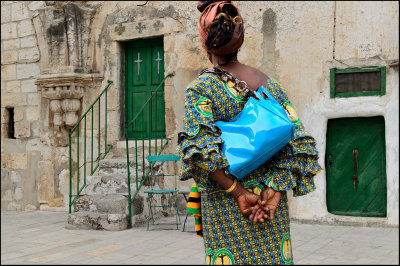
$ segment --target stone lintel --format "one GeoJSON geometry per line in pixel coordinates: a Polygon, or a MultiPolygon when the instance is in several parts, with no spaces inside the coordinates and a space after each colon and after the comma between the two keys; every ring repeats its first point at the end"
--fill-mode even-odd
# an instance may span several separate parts
{"type": "Polygon", "coordinates": [[[136,22],[119,23],[110,25],[109,27],[109,31],[111,39],[115,41],[132,39],[148,37],[153,36],[159,36],[176,32],[182,31],[183,27],[181,23],[176,20],[172,18],[158,18],[151,20],[147,20],[136,22]]]}

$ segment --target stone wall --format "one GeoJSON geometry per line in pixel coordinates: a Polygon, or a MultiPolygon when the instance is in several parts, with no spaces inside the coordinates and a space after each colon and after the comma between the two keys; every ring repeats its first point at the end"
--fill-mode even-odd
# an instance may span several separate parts
{"type": "MultiPolygon", "coordinates": [[[[175,153],[177,134],[181,129],[184,110],[184,90],[203,68],[211,66],[200,44],[197,32],[197,2],[159,1],[78,1],[71,3],[64,1],[3,1],[1,22],[2,32],[2,76],[1,80],[2,144],[2,208],[21,209],[41,204],[41,209],[66,209],[68,191],[67,146],[62,143],[68,128],[64,120],[57,131],[53,122],[54,114],[49,105],[52,100],[61,100],[44,95],[43,89],[60,76],[65,77],[98,78],[96,85],[84,85],[82,95],[74,97],[81,102],[75,115],[80,115],[95,99],[108,80],[112,80],[113,84],[109,91],[108,113],[109,117],[109,142],[123,147],[124,99],[124,55],[123,42],[134,39],[163,36],[164,44],[165,74],[174,73],[173,78],[167,80],[165,89],[167,137],[172,143],[166,152],[175,153]],[[16,139],[5,138],[7,125],[6,107],[14,107],[16,139]],[[72,31],[74,23],[78,23],[81,32],[72,31]],[[60,25],[64,25],[66,32],[59,31],[60,25]],[[61,134],[58,139],[55,132],[61,134]]],[[[316,138],[320,155],[320,164],[324,167],[327,119],[341,117],[384,115],[386,124],[388,208],[388,218],[368,218],[335,216],[328,213],[326,207],[326,181],[325,171],[315,177],[317,190],[309,195],[297,198],[289,197],[290,212],[291,218],[330,222],[350,222],[388,224],[398,224],[398,163],[399,126],[398,105],[398,29],[399,25],[398,6],[396,2],[290,2],[272,1],[258,2],[234,1],[244,18],[245,26],[245,41],[239,53],[239,60],[259,69],[281,82],[308,131],[316,138]],[[361,67],[366,66],[387,66],[386,95],[348,98],[330,98],[330,68],[361,67]]],[[[193,181],[179,183],[181,189],[189,189],[193,181]]]]}
{"type": "Polygon", "coordinates": [[[35,209],[39,207],[37,196],[37,175],[36,170],[40,155],[40,151],[36,149],[39,138],[40,101],[35,82],[36,77],[41,73],[39,64],[40,56],[37,41],[37,37],[32,20],[32,10],[37,8],[37,3],[2,1],[1,6],[1,130],[1,208],[7,210],[35,209]],[[13,108],[14,114],[14,130],[15,139],[8,138],[8,131],[9,113],[6,108],[13,108]]]}

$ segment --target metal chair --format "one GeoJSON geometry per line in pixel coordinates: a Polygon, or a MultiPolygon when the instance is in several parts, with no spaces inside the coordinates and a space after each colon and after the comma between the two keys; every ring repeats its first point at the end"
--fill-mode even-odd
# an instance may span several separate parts
{"type": "MultiPolygon", "coordinates": [[[[188,199],[190,192],[191,191],[180,191],[180,192],[184,197],[187,205],[188,202],[188,199]]],[[[186,231],[185,230],[185,227],[188,216],[192,215],[188,213],[187,212],[186,210],[186,215],[183,226],[182,232],[186,231]]]]}
{"type": "Polygon", "coordinates": [[[149,176],[150,185],[151,189],[143,192],[148,195],[147,199],[149,204],[149,216],[147,220],[147,231],[149,228],[150,218],[155,226],[153,212],[153,208],[160,207],[164,207],[175,208],[176,223],[158,223],[157,225],[165,224],[172,225],[176,225],[177,229],[179,224],[181,224],[180,217],[178,211],[178,197],[177,180],[176,182],[177,176],[177,169],[176,162],[180,160],[179,156],[173,154],[169,154],[165,155],[154,155],[145,157],[151,166],[151,172],[149,176]],[[168,189],[162,190],[158,189],[152,189],[156,181],[156,176],[174,176],[174,189],[168,189]],[[156,163],[168,162],[169,161],[174,161],[174,174],[154,174],[153,170],[156,163]],[[153,205],[153,199],[154,195],[166,195],[170,194],[172,198],[172,205],[157,205],[153,205]]]}

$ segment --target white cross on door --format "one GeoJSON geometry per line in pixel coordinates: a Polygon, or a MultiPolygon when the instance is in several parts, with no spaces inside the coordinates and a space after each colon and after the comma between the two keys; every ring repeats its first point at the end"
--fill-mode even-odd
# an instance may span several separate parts
{"type": "Polygon", "coordinates": [[[140,53],[138,53],[138,57],[136,61],[135,59],[134,62],[138,64],[138,76],[140,76],[140,64],[142,61],[140,58],[140,53]]]}
{"type": "Polygon", "coordinates": [[[160,53],[158,50],[157,54],[158,52],[158,57],[154,60],[157,62],[158,70],[158,74],[160,74],[160,61],[164,60],[161,58],[160,57],[160,53]]]}

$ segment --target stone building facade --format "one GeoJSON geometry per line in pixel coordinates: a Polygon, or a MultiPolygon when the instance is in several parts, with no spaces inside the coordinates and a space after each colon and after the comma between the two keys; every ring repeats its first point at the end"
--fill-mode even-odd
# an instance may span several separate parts
{"type": "MultiPolygon", "coordinates": [[[[173,77],[167,80],[164,88],[166,137],[171,141],[166,152],[175,153],[177,134],[181,129],[184,110],[184,89],[203,68],[210,66],[197,34],[197,21],[199,14],[193,1],[1,1],[1,206],[3,210],[19,210],[32,209],[66,211],[68,207],[69,184],[68,153],[68,131],[98,96],[109,80],[113,81],[108,93],[108,141],[117,149],[125,146],[123,129],[125,109],[126,42],[156,37],[162,38],[164,59],[164,74],[174,73],[173,77]]],[[[245,41],[239,53],[239,60],[263,71],[282,83],[305,126],[317,141],[321,166],[326,169],[327,130],[328,120],[334,118],[383,116],[385,121],[385,136],[387,215],[381,218],[334,215],[327,210],[327,175],[325,170],[315,177],[317,190],[309,195],[297,198],[289,197],[291,218],[314,221],[390,225],[398,225],[399,211],[399,158],[399,82],[398,77],[399,19],[397,2],[290,2],[272,1],[258,2],[234,1],[243,16],[245,25],[245,41]],[[331,98],[331,69],[386,67],[385,95],[331,98]]],[[[179,187],[189,189],[191,181],[179,182],[179,187]]],[[[109,156],[117,153],[113,148],[109,156]]]]}

